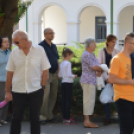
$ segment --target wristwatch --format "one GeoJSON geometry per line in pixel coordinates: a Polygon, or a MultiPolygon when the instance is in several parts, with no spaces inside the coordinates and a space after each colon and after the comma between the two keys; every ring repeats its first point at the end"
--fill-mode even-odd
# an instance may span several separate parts
{"type": "Polygon", "coordinates": [[[45,85],[43,85],[42,87],[43,91],[45,89],[45,85]]]}

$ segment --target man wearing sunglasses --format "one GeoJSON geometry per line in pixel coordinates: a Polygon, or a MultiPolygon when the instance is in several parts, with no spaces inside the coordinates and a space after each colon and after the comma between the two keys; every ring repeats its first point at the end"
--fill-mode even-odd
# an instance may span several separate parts
{"type": "Polygon", "coordinates": [[[39,116],[40,110],[43,100],[44,91],[46,82],[48,76],[47,72],[50,67],[50,64],[47,58],[46,54],[41,46],[35,45],[33,45],[31,41],[29,41],[27,33],[19,30],[14,32],[12,36],[13,42],[13,43],[19,47],[14,48],[13,50],[10,57],[6,68],[7,70],[6,90],[6,94],[5,98],[7,102],[13,98],[13,115],[11,125],[10,134],[20,134],[21,128],[21,122],[25,108],[26,104],[28,104],[30,109],[30,114],[31,130],[31,134],[40,134],[40,127],[39,116]],[[10,90],[12,84],[12,95],[10,90]]]}

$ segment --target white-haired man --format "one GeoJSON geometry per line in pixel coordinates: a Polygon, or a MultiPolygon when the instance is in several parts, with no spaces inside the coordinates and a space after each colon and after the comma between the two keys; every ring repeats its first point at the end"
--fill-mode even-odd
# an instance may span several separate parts
{"type": "Polygon", "coordinates": [[[29,41],[27,33],[19,30],[14,32],[12,36],[13,42],[14,44],[18,46],[18,47],[13,50],[7,65],[7,71],[6,90],[6,94],[5,98],[7,101],[11,99],[12,96],[13,100],[13,116],[11,124],[10,134],[20,134],[21,128],[21,122],[26,104],[28,103],[29,104],[30,112],[31,130],[31,134],[40,134],[40,124],[39,119],[40,109],[43,101],[43,97],[45,86],[47,79],[47,72],[50,67],[50,65],[46,55],[42,47],[37,45],[32,45],[32,41],[29,41]],[[10,90],[12,84],[12,95],[10,90]]]}

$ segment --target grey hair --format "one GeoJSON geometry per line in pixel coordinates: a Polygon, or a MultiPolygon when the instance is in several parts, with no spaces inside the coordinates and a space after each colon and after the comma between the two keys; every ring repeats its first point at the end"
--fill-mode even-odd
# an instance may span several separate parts
{"type": "Polygon", "coordinates": [[[88,37],[90,38],[85,39],[84,46],[85,44],[85,49],[89,48],[88,47],[93,45],[95,41],[95,40],[96,39],[92,38],[88,37]]]}
{"type": "Polygon", "coordinates": [[[44,30],[44,34],[47,33],[48,30],[53,30],[50,28],[45,28],[44,30]]]}
{"type": "Polygon", "coordinates": [[[29,39],[28,35],[25,31],[21,30],[16,30],[14,33],[13,31],[12,38],[19,37],[20,39],[25,38],[28,40],[29,39]]]}

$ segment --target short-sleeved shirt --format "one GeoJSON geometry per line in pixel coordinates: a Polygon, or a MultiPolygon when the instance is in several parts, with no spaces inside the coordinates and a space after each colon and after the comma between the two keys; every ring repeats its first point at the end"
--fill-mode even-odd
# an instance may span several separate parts
{"type": "Polygon", "coordinates": [[[38,45],[32,45],[29,52],[27,56],[24,53],[22,49],[21,51],[18,47],[14,48],[9,59],[6,69],[9,71],[14,72],[13,74],[12,85],[12,90],[13,92],[22,93],[30,93],[38,90],[41,88],[41,84],[43,71],[47,70],[51,67],[45,52],[43,48],[44,47],[42,47],[38,45]]]}
{"type": "Polygon", "coordinates": [[[98,60],[93,53],[89,53],[89,52],[85,50],[82,55],[82,60],[81,58],[82,66],[82,75],[80,81],[82,83],[84,83],[96,85],[96,70],[95,72],[92,68],[97,65],[101,65],[100,64],[98,60]]]}
{"type": "Polygon", "coordinates": [[[6,80],[7,71],[6,68],[8,60],[10,56],[10,52],[11,54],[10,50],[7,49],[6,51],[8,53],[5,53],[5,50],[4,52],[1,48],[0,50],[0,82],[5,82],[6,80]]]}
{"type": "MultiPolygon", "coordinates": [[[[131,58],[126,57],[121,51],[120,53],[113,58],[111,62],[110,68],[110,72],[108,73],[115,75],[119,78],[121,79],[132,80],[131,64],[131,58]]],[[[130,85],[125,85],[113,84],[114,90],[114,101],[117,101],[119,98],[134,102],[134,86],[130,85]]]]}
{"type": "Polygon", "coordinates": [[[38,44],[41,45],[44,49],[48,58],[51,65],[51,68],[49,70],[50,73],[55,73],[58,69],[58,60],[59,58],[56,45],[52,43],[51,42],[51,46],[45,41],[47,40],[44,40],[40,43],[38,44]]]}

